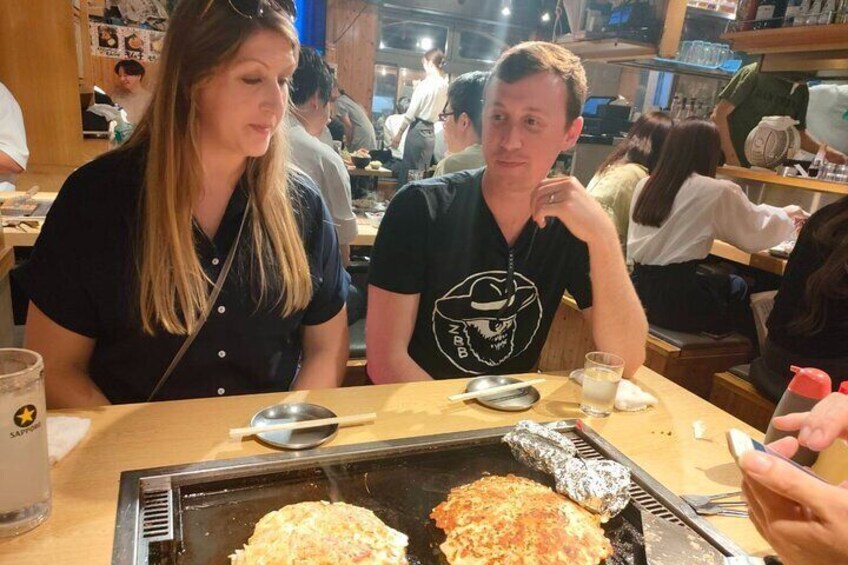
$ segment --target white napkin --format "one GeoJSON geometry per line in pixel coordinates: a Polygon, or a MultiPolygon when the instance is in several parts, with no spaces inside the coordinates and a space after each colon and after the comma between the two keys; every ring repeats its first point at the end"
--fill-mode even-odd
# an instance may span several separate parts
{"type": "Polygon", "coordinates": [[[91,423],[90,419],[84,418],[61,416],[55,416],[47,419],[48,450],[50,463],[55,464],[71,451],[85,436],[88,432],[91,423]]]}
{"type": "MultiPolygon", "coordinates": [[[[658,399],[651,394],[646,392],[633,382],[627,379],[621,379],[618,387],[614,404],[615,408],[620,411],[639,411],[658,404],[658,399]]],[[[582,385],[583,373],[583,369],[578,369],[570,372],[570,378],[582,385]]]]}

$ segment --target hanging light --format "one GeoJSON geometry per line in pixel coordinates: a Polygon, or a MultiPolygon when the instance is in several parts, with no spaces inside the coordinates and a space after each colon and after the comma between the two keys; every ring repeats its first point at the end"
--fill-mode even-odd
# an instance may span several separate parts
{"type": "Polygon", "coordinates": [[[510,16],[512,12],[512,0],[502,0],[502,4],[501,13],[504,16],[510,16]]]}
{"type": "Polygon", "coordinates": [[[427,36],[421,38],[420,43],[420,47],[422,50],[429,51],[433,46],[433,40],[429,37],[425,37],[427,36]]]}
{"type": "Polygon", "coordinates": [[[550,21],[551,17],[549,12],[545,11],[541,16],[541,20],[542,22],[546,22],[550,21]]]}

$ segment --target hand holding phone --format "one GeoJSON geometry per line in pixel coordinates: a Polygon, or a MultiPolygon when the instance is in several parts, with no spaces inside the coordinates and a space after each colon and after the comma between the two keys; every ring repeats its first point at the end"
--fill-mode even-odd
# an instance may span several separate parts
{"type": "Polygon", "coordinates": [[[809,469],[795,462],[774,450],[750,437],[748,434],[737,429],[731,429],[726,432],[728,447],[738,466],[742,457],[747,452],[753,450],[759,451],[780,459],[811,476],[824,482],[824,480],[809,469]]]}
{"type": "Polygon", "coordinates": [[[848,500],[848,489],[830,485],[807,469],[789,460],[798,441],[793,438],[783,438],[770,447],[754,440],[740,430],[731,429],[727,433],[728,446],[738,463],[744,460],[742,489],[749,508],[749,518],[760,533],[787,565],[799,565],[848,563],[848,500]],[[798,469],[817,480],[810,480],[791,467],[798,469]],[[777,460],[787,461],[788,466],[777,460]]]}

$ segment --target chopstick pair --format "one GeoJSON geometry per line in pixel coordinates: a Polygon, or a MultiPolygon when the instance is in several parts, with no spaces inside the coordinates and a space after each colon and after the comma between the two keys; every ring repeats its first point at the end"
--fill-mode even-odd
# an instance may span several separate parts
{"type": "Polygon", "coordinates": [[[482,390],[452,395],[447,398],[451,402],[456,402],[492,396],[502,393],[525,388],[545,382],[545,378],[538,378],[520,382],[493,387],[482,390]]]}
{"type": "Polygon", "coordinates": [[[362,414],[302,421],[268,425],[237,428],[233,428],[229,430],[229,437],[232,439],[238,439],[264,432],[288,430],[299,430],[325,426],[334,424],[343,427],[359,424],[368,423],[373,421],[377,418],[377,413],[364,413],[362,414]]]}

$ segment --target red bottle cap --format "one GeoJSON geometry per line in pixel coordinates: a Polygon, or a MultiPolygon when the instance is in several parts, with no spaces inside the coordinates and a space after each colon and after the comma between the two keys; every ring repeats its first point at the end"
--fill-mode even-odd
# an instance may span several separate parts
{"type": "Polygon", "coordinates": [[[848,380],[841,382],[839,389],[838,390],[839,393],[848,395],[848,380]]]}
{"type": "Polygon", "coordinates": [[[787,388],[794,393],[807,398],[819,400],[825,397],[831,393],[831,377],[825,372],[815,368],[802,368],[795,366],[791,366],[790,370],[795,374],[787,388]]]}

